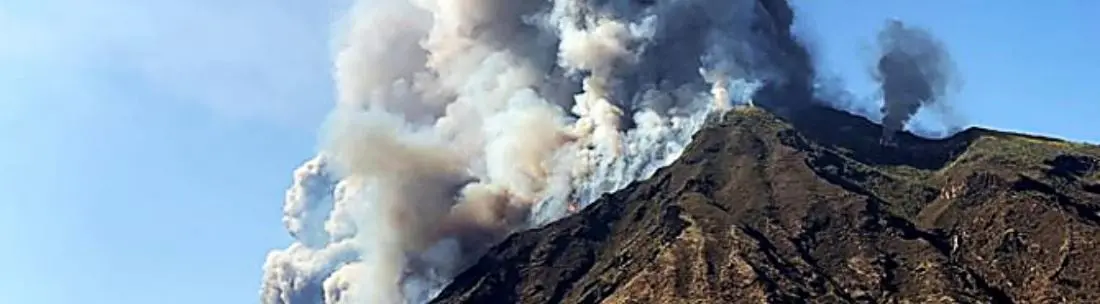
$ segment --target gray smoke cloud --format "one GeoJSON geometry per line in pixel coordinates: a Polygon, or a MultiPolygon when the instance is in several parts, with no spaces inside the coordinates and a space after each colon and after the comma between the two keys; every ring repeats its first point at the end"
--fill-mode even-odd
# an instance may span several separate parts
{"type": "Polygon", "coordinates": [[[943,44],[930,33],[922,29],[909,26],[897,20],[891,20],[878,35],[879,58],[873,76],[880,84],[883,101],[882,110],[883,140],[889,142],[895,132],[902,130],[913,116],[924,106],[944,114],[945,123],[954,124],[957,119],[948,100],[949,90],[954,88],[955,67],[943,44]]]}
{"type": "Polygon", "coordinates": [[[765,84],[804,85],[812,69],[793,63],[788,32],[790,12],[782,0],[665,0],[643,1],[607,0],[360,0],[350,12],[334,65],[339,99],[325,128],[322,152],[298,170],[284,206],[284,222],[294,241],[288,248],[271,252],[266,260],[260,295],[262,303],[425,303],[462,270],[510,233],[543,225],[652,173],[675,160],[708,118],[751,100],[765,84]]]}

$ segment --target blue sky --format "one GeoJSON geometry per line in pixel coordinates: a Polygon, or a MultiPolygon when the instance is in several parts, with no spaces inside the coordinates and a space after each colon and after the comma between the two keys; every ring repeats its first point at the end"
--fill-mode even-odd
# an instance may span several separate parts
{"type": "MultiPolygon", "coordinates": [[[[282,198],[293,168],[313,153],[316,129],[333,99],[330,71],[331,20],[344,3],[339,1],[91,0],[16,0],[0,2],[0,138],[4,145],[0,157],[0,239],[6,250],[0,251],[0,303],[255,303],[265,252],[288,244],[280,221],[282,198]]],[[[820,1],[796,0],[803,14],[800,27],[812,37],[829,69],[846,78],[859,96],[871,93],[864,73],[873,36],[885,18],[895,17],[930,29],[947,43],[965,79],[958,107],[975,124],[1100,143],[1100,85],[1096,85],[1095,69],[1100,67],[1100,21],[1085,14],[1100,11],[1100,4],[1092,0],[1036,1],[820,1]]]]}
{"type": "Polygon", "coordinates": [[[282,198],[293,169],[314,151],[314,130],[331,103],[329,30],[335,3],[290,1],[20,0],[0,2],[0,136],[5,148],[0,153],[0,219],[0,239],[5,249],[0,254],[0,303],[256,303],[260,271],[267,250],[289,243],[280,223],[282,198]]]}

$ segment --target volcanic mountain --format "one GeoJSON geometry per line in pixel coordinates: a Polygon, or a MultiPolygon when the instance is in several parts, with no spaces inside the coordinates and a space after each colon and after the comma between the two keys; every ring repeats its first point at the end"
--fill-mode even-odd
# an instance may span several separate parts
{"type": "Polygon", "coordinates": [[[543,227],[511,235],[453,281],[432,303],[1012,303],[1100,303],[1100,147],[1041,137],[971,127],[946,139],[932,140],[901,133],[890,146],[879,143],[882,127],[861,117],[821,106],[781,116],[760,108],[733,109],[698,133],[682,157],[650,178],[608,195],[576,214],[543,227]]]}

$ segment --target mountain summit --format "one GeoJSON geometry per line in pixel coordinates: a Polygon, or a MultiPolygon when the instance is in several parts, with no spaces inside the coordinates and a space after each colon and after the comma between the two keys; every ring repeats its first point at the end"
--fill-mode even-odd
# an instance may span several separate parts
{"type": "Polygon", "coordinates": [[[432,303],[955,303],[1033,303],[1048,302],[1091,303],[1100,301],[1100,148],[1053,139],[973,128],[942,140],[929,140],[899,132],[893,145],[880,145],[881,127],[860,117],[828,108],[809,109],[783,119],[757,107],[733,110],[698,133],[682,157],[647,180],[636,182],[567,218],[541,228],[511,235],[453,281],[432,303]]]}

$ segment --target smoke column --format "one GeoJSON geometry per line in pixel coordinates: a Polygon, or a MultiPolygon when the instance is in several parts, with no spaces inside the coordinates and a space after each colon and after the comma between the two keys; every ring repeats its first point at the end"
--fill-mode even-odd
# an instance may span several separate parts
{"type": "Polygon", "coordinates": [[[764,83],[787,83],[791,69],[783,38],[791,21],[772,19],[789,12],[775,9],[783,1],[757,0],[563,0],[541,1],[501,0],[361,0],[352,8],[334,65],[338,99],[325,129],[321,153],[298,169],[284,206],[284,224],[295,240],[288,248],[272,251],[267,258],[260,294],[262,303],[423,303],[507,234],[547,223],[635,180],[645,178],[676,159],[707,118],[747,101],[764,83]]]}
{"type": "Polygon", "coordinates": [[[883,140],[889,143],[893,134],[903,128],[922,106],[928,106],[941,111],[950,111],[950,106],[947,102],[946,96],[953,80],[954,67],[949,55],[941,43],[928,32],[918,28],[909,27],[897,20],[891,20],[878,35],[878,46],[881,53],[873,76],[880,84],[884,102],[881,110],[883,115],[883,140]]]}

